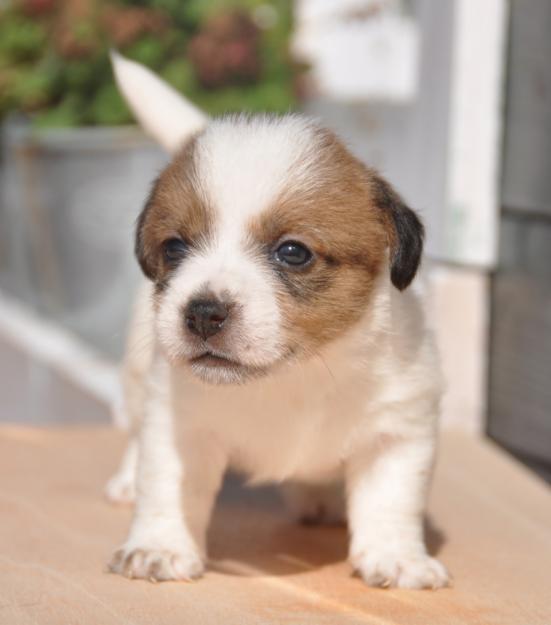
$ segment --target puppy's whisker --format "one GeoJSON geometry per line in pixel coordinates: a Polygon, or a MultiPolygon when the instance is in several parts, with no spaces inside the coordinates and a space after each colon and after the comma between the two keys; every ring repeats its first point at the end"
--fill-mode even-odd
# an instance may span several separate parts
{"type": "Polygon", "coordinates": [[[126,357],[138,358],[142,356],[147,352],[150,351],[154,344],[153,338],[148,337],[138,342],[134,342],[127,348],[126,353],[126,357]]]}
{"type": "Polygon", "coordinates": [[[337,386],[337,381],[335,376],[324,357],[323,358],[322,354],[315,350],[314,354],[322,363],[325,369],[328,373],[332,380],[335,386],[337,386]]]}
{"type": "MultiPolygon", "coordinates": [[[[319,360],[322,364],[324,369],[328,374],[331,380],[335,387],[337,386],[337,381],[335,376],[331,370],[322,354],[317,349],[308,346],[302,343],[296,342],[295,345],[301,351],[308,356],[315,359],[319,360]]],[[[306,367],[306,364],[303,359],[300,359],[297,355],[297,359],[295,362],[299,363],[302,371],[305,371],[306,367]]]]}

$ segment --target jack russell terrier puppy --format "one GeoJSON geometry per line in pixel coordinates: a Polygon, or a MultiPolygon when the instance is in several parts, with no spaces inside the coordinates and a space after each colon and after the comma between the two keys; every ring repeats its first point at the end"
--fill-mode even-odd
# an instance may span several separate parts
{"type": "Polygon", "coordinates": [[[346,517],[350,533],[350,563],[368,585],[435,589],[449,583],[445,567],[427,554],[423,533],[424,514],[435,453],[441,382],[438,357],[418,293],[411,287],[422,253],[423,227],[419,219],[384,178],[355,158],[333,133],[305,116],[233,116],[209,120],[147,69],[116,54],[112,55],[118,83],[140,122],[174,157],[155,182],[137,224],[135,252],[147,280],[132,325],[124,372],[126,409],[137,429],[118,474],[108,484],[108,496],[117,500],[136,498],[134,516],[127,540],[111,559],[110,570],[131,577],[155,580],[187,580],[202,575],[206,563],[205,536],[215,499],[228,467],[245,475],[251,483],[283,482],[283,492],[297,517],[329,523],[346,517]]]}

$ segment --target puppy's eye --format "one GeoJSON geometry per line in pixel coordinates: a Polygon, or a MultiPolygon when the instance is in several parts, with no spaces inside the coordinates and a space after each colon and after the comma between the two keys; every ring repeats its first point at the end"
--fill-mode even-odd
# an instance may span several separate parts
{"type": "Polygon", "coordinates": [[[167,239],[163,244],[163,248],[165,260],[170,264],[174,264],[178,262],[186,256],[188,252],[188,247],[187,243],[183,240],[178,238],[167,239]]]}
{"type": "Polygon", "coordinates": [[[295,241],[285,241],[276,249],[274,256],[277,261],[287,266],[294,267],[300,267],[308,265],[311,261],[313,257],[312,252],[302,244],[295,241]]]}

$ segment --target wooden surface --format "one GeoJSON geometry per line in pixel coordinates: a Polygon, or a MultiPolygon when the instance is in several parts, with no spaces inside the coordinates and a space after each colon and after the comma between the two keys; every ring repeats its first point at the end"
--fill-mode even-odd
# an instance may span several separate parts
{"type": "Polygon", "coordinates": [[[245,491],[231,482],[217,508],[210,539],[212,564],[201,582],[155,584],[128,580],[105,573],[104,567],[110,553],[125,536],[131,509],[111,506],[102,499],[102,486],[115,466],[124,443],[121,435],[105,428],[43,430],[5,426],[0,429],[0,625],[125,624],[204,625],[293,624],[451,625],[468,623],[484,625],[549,625],[551,621],[551,494],[548,487],[489,444],[448,433],[443,439],[430,508],[429,544],[455,576],[454,587],[436,592],[369,589],[351,574],[346,561],[346,530],[337,528],[307,528],[292,525],[273,493],[245,491]]]}

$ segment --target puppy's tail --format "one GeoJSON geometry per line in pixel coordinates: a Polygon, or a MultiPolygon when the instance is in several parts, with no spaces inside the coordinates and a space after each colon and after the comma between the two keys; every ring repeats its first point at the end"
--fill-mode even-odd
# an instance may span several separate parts
{"type": "Polygon", "coordinates": [[[175,153],[192,135],[204,128],[208,121],[208,117],[167,83],[144,66],[124,57],[113,49],[110,54],[115,77],[118,87],[141,126],[161,145],[171,153],[175,153]]]}

